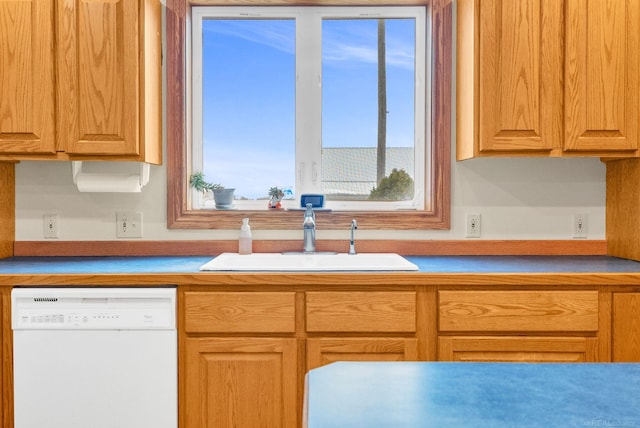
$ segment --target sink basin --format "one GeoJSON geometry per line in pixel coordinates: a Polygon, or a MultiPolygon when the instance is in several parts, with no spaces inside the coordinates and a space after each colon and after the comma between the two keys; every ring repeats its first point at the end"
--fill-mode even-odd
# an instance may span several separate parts
{"type": "Polygon", "coordinates": [[[364,253],[353,255],[342,253],[333,254],[329,253],[256,253],[249,255],[240,255],[236,253],[223,253],[209,262],[201,266],[200,270],[207,271],[294,271],[298,272],[305,271],[418,271],[418,267],[401,256],[393,253],[364,253]]]}

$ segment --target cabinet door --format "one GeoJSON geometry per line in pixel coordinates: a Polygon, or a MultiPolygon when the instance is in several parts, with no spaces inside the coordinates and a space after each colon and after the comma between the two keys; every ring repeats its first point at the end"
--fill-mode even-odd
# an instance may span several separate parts
{"type": "Polygon", "coordinates": [[[480,4],[479,35],[479,76],[480,80],[479,107],[479,152],[540,152],[548,154],[562,139],[562,96],[561,75],[562,71],[561,32],[562,3],[555,0],[521,0],[517,1],[483,0],[480,4]]]}
{"type": "Polygon", "coordinates": [[[640,1],[634,0],[598,1],[567,0],[565,24],[565,147],[565,151],[633,151],[638,149],[639,92],[639,47],[640,1]]]}
{"type": "Polygon", "coordinates": [[[613,300],[612,350],[612,358],[613,362],[640,362],[640,293],[613,293],[613,300]]]}
{"type": "Polygon", "coordinates": [[[271,428],[275,427],[292,428],[297,427],[297,339],[275,338],[186,338],[185,374],[185,396],[183,412],[186,427],[193,428],[227,428],[238,427],[271,428]]]}
{"type": "Polygon", "coordinates": [[[55,150],[55,134],[54,116],[55,112],[54,67],[53,2],[49,0],[28,0],[24,1],[0,0],[0,153],[44,153],[53,154],[55,150]]]}
{"type": "Polygon", "coordinates": [[[418,357],[417,352],[417,339],[407,338],[315,338],[307,340],[307,370],[338,361],[416,361],[418,357]]]}
{"type": "Polygon", "coordinates": [[[139,70],[140,45],[138,36],[140,30],[139,0],[59,0],[58,5],[58,19],[57,23],[58,39],[58,133],[59,143],[70,154],[135,155],[139,153],[139,70]]]}
{"type": "Polygon", "coordinates": [[[452,337],[439,337],[439,361],[446,361],[511,362],[597,362],[597,338],[573,337],[495,337],[452,336],[452,337]]]}

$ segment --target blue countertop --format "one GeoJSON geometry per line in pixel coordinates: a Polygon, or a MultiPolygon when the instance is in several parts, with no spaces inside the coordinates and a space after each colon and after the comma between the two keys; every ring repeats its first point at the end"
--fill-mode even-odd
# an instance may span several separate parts
{"type": "Polygon", "coordinates": [[[306,380],[306,427],[311,428],[437,428],[461,427],[486,428],[613,427],[640,427],[640,364],[575,364],[479,363],[407,362],[340,362],[309,371],[306,380]]]}
{"type": "MultiPolygon", "coordinates": [[[[410,261],[418,266],[421,273],[640,273],[640,262],[612,257],[602,256],[404,256],[410,261]]],[[[154,256],[146,257],[128,256],[126,257],[16,257],[0,259],[0,274],[71,274],[102,273],[106,274],[135,273],[198,273],[200,266],[211,260],[213,256],[154,256]]]]}
{"type": "Polygon", "coordinates": [[[600,272],[611,273],[640,273],[640,262],[608,256],[406,256],[407,259],[417,265],[421,272],[474,273],[596,273],[600,272]]]}
{"type": "Polygon", "coordinates": [[[183,257],[171,256],[156,256],[150,257],[129,256],[125,257],[16,257],[0,259],[0,274],[77,274],[98,273],[109,274],[132,273],[191,273],[198,272],[201,265],[212,259],[212,256],[187,256],[183,257]]]}

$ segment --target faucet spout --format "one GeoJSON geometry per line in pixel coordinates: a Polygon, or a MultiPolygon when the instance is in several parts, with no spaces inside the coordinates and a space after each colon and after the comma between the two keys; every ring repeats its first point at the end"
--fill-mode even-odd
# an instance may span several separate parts
{"type": "Polygon", "coordinates": [[[351,226],[351,235],[350,240],[349,253],[350,255],[354,255],[356,254],[354,232],[356,228],[357,230],[357,223],[355,219],[352,219],[351,226]]]}
{"type": "Polygon", "coordinates": [[[316,238],[316,229],[315,214],[312,208],[312,203],[306,204],[306,209],[303,222],[304,241],[303,250],[304,253],[312,253],[316,251],[316,246],[315,242],[316,238]]]}

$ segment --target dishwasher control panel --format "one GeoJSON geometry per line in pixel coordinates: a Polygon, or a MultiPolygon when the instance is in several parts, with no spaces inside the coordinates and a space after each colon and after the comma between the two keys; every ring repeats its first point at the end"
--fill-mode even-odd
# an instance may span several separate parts
{"type": "Polygon", "coordinates": [[[143,295],[136,289],[117,289],[111,294],[108,289],[90,289],[93,293],[75,294],[81,290],[74,289],[66,293],[58,289],[40,289],[36,290],[30,289],[14,289],[12,311],[13,329],[171,329],[175,329],[175,289],[160,289],[171,292],[165,295],[143,295]]]}

